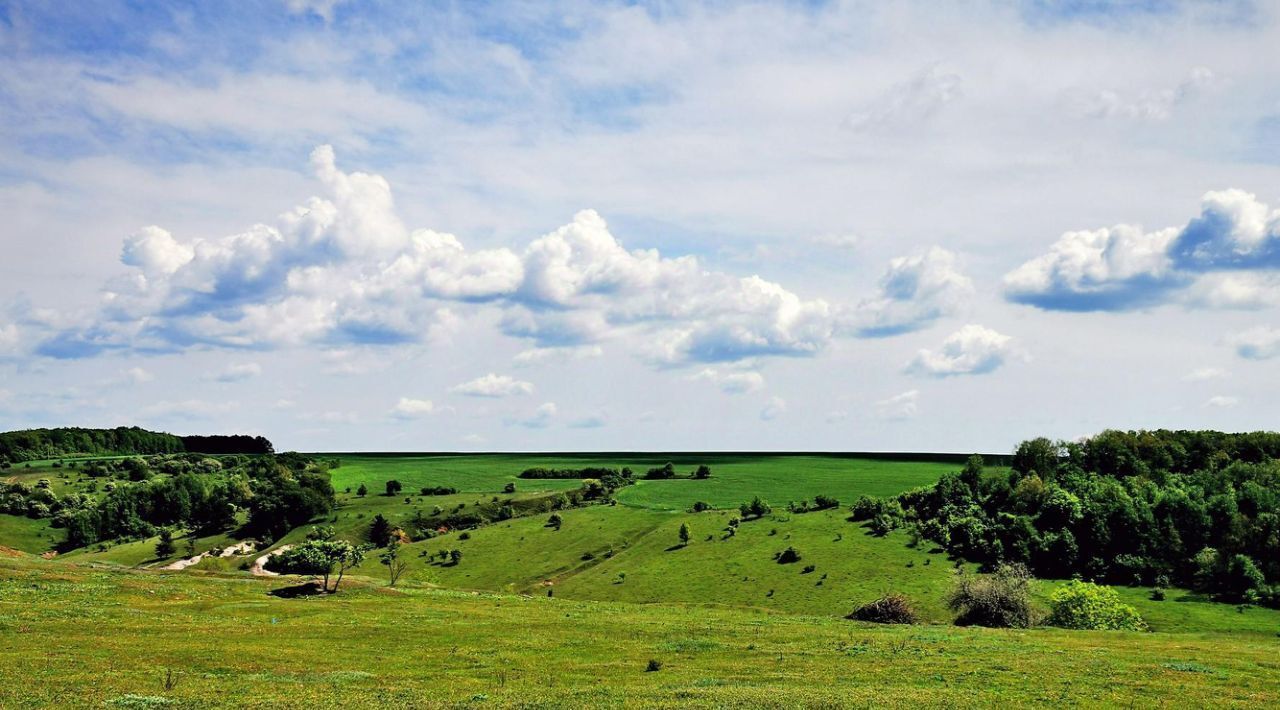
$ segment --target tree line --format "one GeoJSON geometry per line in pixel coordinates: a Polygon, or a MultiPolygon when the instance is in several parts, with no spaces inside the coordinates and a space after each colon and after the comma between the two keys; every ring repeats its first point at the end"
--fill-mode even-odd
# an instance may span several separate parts
{"type": "Polygon", "coordinates": [[[1120,584],[1190,587],[1224,601],[1280,605],[1280,434],[1164,431],[1107,431],[1078,443],[1036,438],[1018,445],[1009,472],[987,476],[980,457],[973,457],[959,473],[942,477],[934,486],[914,490],[888,501],[859,501],[854,516],[871,520],[873,528],[882,531],[906,523],[918,534],[961,556],[994,567],[1003,563],[1023,563],[1040,576],[1059,578],[1077,577],[1120,584]]]}
{"type": "Polygon", "coordinates": [[[262,436],[236,435],[183,436],[150,431],[136,427],[119,427],[112,429],[66,428],[41,428],[0,433],[0,462],[19,463],[32,460],[53,459],[72,456],[149,455],[191,452],[211,454],[268,454],[274,451],[271,442],[262,436]]]}

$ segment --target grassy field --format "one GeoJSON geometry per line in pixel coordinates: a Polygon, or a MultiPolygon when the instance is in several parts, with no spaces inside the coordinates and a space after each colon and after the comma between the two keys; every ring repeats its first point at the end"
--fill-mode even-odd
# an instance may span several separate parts
{"type": "Polygon", "coordinates": [[[51,528],[49,519],[33,519],[22,516],[0,514],[0,545],[33,554],[43,553],[53,548],[63,536],[62,531],[51,528]]]}
{"type": "Polygon", "coordinates": [[[830,618],[668,604],[659,606],[467,593],[413,588],[398,590],[357,582],[337,596],[286,600],[267,595],[284,580],[100,569],[27,559],[0,563],[0,707],[216,707],[223,706],[452,707],[771,706],[776,707],[1064,705],[1265,707],[1280,704],[1280,657],[1275,636],[1215,634],[1161,634],[965,629],[947,626],[879,627],[830,618]],[[650,658],[662,664],[660,671],[646,672],[650,658]]]}

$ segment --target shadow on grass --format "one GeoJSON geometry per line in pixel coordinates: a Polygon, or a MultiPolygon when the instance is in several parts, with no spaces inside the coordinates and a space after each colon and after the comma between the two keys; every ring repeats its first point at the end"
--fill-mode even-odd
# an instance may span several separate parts
{"type": "Polygon", "coordinates": [[[317,596],[325,594],[325,592],[318,581],[309,581],[304,583],[269,591],[268,594],[275,597],[289,599],[302,597],[317,596]]]}

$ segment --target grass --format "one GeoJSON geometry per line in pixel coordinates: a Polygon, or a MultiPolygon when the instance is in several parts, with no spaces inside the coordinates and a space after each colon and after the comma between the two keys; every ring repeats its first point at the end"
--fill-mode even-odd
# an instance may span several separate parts
{"type": "Polygon", "coordinates": [[[53,548],[63,538],[62,531],[52,528],[48,519],[33,519],[22,516],[0,514],[0,545],[31,554],[40,554],[53,548]]]}
{"type": "Polygon", "coordinates": [[[216,707],[233,705],[382,707],[783,706],[787,707],[1036,705],[1264,707],[1280,704],[1280,670],[1276,639],[1250,635],[983,630],[948,627],[879,627],[836,619],[737,609],[591,602],[420,589],[391,590],[358,581],[336,597],[287,600],[267,596],[285,580],[101,569],[28,559],[0,561],[0,706],[216,707]],[[661,669],[646,673],[652,659],[661,669]]]}

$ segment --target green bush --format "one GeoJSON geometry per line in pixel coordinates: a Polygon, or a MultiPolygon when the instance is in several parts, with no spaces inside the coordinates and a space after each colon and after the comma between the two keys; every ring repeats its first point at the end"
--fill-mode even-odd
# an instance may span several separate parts
{"type": "Polygon", "coordinates": [[[1072,629],[1145,631],[1149,629],[1134,607],[1123,603],[1114,588],[1076,580],[1072,580],[1052,593],[1050,597],[1051,613],[1047,620],[1049,625],[1072,629]]]}

